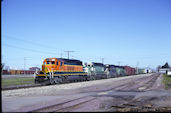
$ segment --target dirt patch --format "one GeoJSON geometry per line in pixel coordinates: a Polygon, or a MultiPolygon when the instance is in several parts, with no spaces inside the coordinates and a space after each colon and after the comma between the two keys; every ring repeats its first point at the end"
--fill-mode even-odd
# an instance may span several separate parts
{"type": "Polygon", "coordinates": [[[154,97],[142,97],[144,98],[140,98],[127,101],[126,103],[118,104],[117,105],[112,103],[111,108],[107,111],[118,112],[167,112],[171,111],[171,106],[164,106],[166,107],[159,106],[155,106],[154,103],[162,98],[154,97]]]}

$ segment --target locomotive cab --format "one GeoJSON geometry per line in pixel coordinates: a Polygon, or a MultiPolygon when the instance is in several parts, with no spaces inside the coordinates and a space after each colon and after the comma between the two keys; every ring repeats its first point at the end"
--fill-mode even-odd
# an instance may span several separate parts
{"type": "Polygon", "coordinates": [[[59,60],[58,60],[55,58],[48,58],[43,61],[42,70],[44,73],[52,72],[57,71],[62,71],[63,69],[63,62],[59,60]]]}

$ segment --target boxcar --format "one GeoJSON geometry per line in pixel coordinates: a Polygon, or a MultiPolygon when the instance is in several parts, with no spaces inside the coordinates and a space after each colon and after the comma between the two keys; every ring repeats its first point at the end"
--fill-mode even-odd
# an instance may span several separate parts
{"type": "Polygon", "coordinates": [[[129,66],[124,66],[126,76],[127,75],[132,75],[136,74],[136,72],[135,68],[133,68],[129,66]]]}
{"type": "Polygon", "coordinates": [[[138,74],[143,74],[147,73],[146,69],[140,69],[139,67],[138,72],[138,74]]]}
{"type": "Polygon", "coordinates": [[[6,75],[7,74],[11,74],[11,72],[7,70],[2,70],[2,74],[6,75]]]}
{"type": "Polygon", "coordinates": [[[126,76],[127,75],[131,75],[132,74],[131,70],[132,71],[130,66],[124,66],[126,76]]]}
{"type": "Polygon", "coordinates": [[[17,71],[15,70],[10,70],[10,72],[12,75],[16,75],[17,73],[17,71]]]}
{"type": "Polygon", "coordinates": [[[133,68],[131,70],[132,75],[135,75],[136,74],[136,70],[137,69],[133,68]]]}

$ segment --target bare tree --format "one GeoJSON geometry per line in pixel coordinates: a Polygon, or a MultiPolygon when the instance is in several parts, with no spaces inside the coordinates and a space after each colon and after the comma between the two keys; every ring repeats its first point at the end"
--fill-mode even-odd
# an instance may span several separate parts
{"type": "Polygon", "coordinates": [[[1,63],[1,69],[2,71],[5,65],[5,63],[1,63]]]}
{"type": "Polygon", "coordinates": [[[169,64],[168,63],[167,61],[165,64],[165,65],[162,66],[162,68],[170,68],[169,64]]]}
{"type": "Polygon", "coordinates": [[[1,74],[2,76],[3,69],[5,65],[5,63],[1,63],[1,74]]]}
{"type": "Polygon", "coordinates": [[[157,71],[159,72],[159,70],[161,67],[159,64],[157,67],[157,71]]]}

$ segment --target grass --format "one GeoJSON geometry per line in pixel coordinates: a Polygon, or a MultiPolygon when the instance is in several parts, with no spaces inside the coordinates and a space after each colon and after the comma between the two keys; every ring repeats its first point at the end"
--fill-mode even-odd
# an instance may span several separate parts
{"type": "Polygon", "coordinates": [[[1,86],[3,87],[12,86],[19,85],[30,84],[34,84],[34,78],[32,77],[22,77],[18,78],[1,78],[1,86]]]}
{"type": "Polygon", "coordinates": [[[171,89],[171,80],[171,76],[169,76],[165,74],[163,74],[163,82],[165,86],[165,89],[171,89]],[[170,85],[168,85],[169,83],[170,85]]]}

